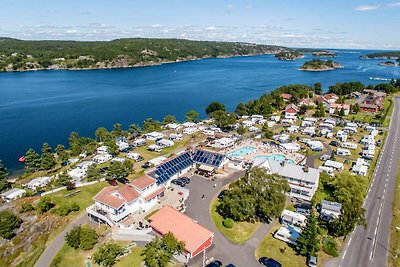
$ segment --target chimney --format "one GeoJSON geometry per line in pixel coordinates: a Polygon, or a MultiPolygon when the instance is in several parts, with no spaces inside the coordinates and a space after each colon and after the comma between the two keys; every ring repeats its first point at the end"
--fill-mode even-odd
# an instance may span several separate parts
{"type": "Polygon", "coordinates": [[[304,166],[303,169],[303,171],[307,173],[309,171],[309,167],[308,166],[304,166]]]}

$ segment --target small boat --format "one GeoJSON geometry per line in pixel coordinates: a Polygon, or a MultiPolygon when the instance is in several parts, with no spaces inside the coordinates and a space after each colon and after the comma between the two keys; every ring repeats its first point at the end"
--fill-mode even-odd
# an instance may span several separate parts
{"type": "Polygon", "coordinates": [[[20,163],[24,163],[26,159],[25,160],[25,156],[21,156],[18,160],[20,163]]]}

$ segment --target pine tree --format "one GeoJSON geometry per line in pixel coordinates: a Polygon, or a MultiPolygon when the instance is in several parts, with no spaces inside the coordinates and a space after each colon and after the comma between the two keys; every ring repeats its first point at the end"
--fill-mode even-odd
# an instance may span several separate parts
{"type": "Polygon", "coordinates": [[[313,213],[310,213],[312,214],[308,217],[306,226],[303,228],[301,233],[297,240],[296,251],[301,255],[308,255],[315,256],[319,250],[320,249],[319,244],[318,235],[317,222],[317,218],[315,217],[313,213]]]}
{"type": "Polygon", "coordinates": [[[59,144],[56,148],[55,151],[58,157],[58,159],[62,162],[64,162],[68,160],[69,154],[67,150],[65,149],[64,145],[59,144]]]}
{"type": "Polygon", "coordinates": [[[48,170],[52,169],[55,165],[56,163],[54,157],[54,156],[51,151],[51,148],[48,143],[44,143],[42,149],[42,155],[40,161],[40,165],[42,169],[48,170]]]}
{"type": "Polygon", "coordinates": [[[4,191],[4,190],[9,188],[9,184],[7,178],[8,174],[9,174],[7,169],[1,160],[0,161],[0,192],[4,191]]]}
{"type": "Polygon", "coordinates": [[[40,166],[40,162],[38,153],[33,149],[31,148],[26,152],[25,157],[25,164],[26,168],[30,171],[36,171],[40,166]]]}

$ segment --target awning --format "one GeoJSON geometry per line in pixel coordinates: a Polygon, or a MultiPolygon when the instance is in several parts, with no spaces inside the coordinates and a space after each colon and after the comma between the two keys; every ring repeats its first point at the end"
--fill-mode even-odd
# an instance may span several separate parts
{"type": "Polygon", "coordinates": [[[209,172],[211,172],[215,169],[213,167],[204,165],[200,165],[199,169],[202,170],[209,172]]]}

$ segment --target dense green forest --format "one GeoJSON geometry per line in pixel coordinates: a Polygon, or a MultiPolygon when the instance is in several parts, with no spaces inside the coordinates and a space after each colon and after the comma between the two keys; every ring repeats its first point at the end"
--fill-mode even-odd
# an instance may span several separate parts
{"type": "Polygon", "coordinates": [[[361,57],[361,58],[366,59],[378,58],[381,59],[397,59],[400,63],[400,51],[384,51],[386,52],[381,52],[373,53],[362,56],[361,57]]]}
{"type": "Polygon", "coordinates": [[[330,70],[343,67],[340,64],[331,60],[329,60],[313,59],[314,60],[307,61],[302,65],[300,69],[302,70],[311,71],[317,71],[330,70]]]}
{"type": "Polygon", "coordinates": [[[142,38],[120,39],[109,41],[29,41],[7,38],[0,38],[0,71],[40,69],[108,68],[160,64],[160,63],[203,58],[249,55],[276,53],[287,50],[286,48],[275,46],[252,44],[248,43],[226,42],[195,41],[178,39],[146,39],[142,38]]]}
{"type": "Polygon", "coordinates": [[[304,57],[303,53],[300,52],[296,50],[292,50],[294,51],[283,51],[279,53],[275,54],[275,57],[281,60],[293,60],[304,57]]]}

